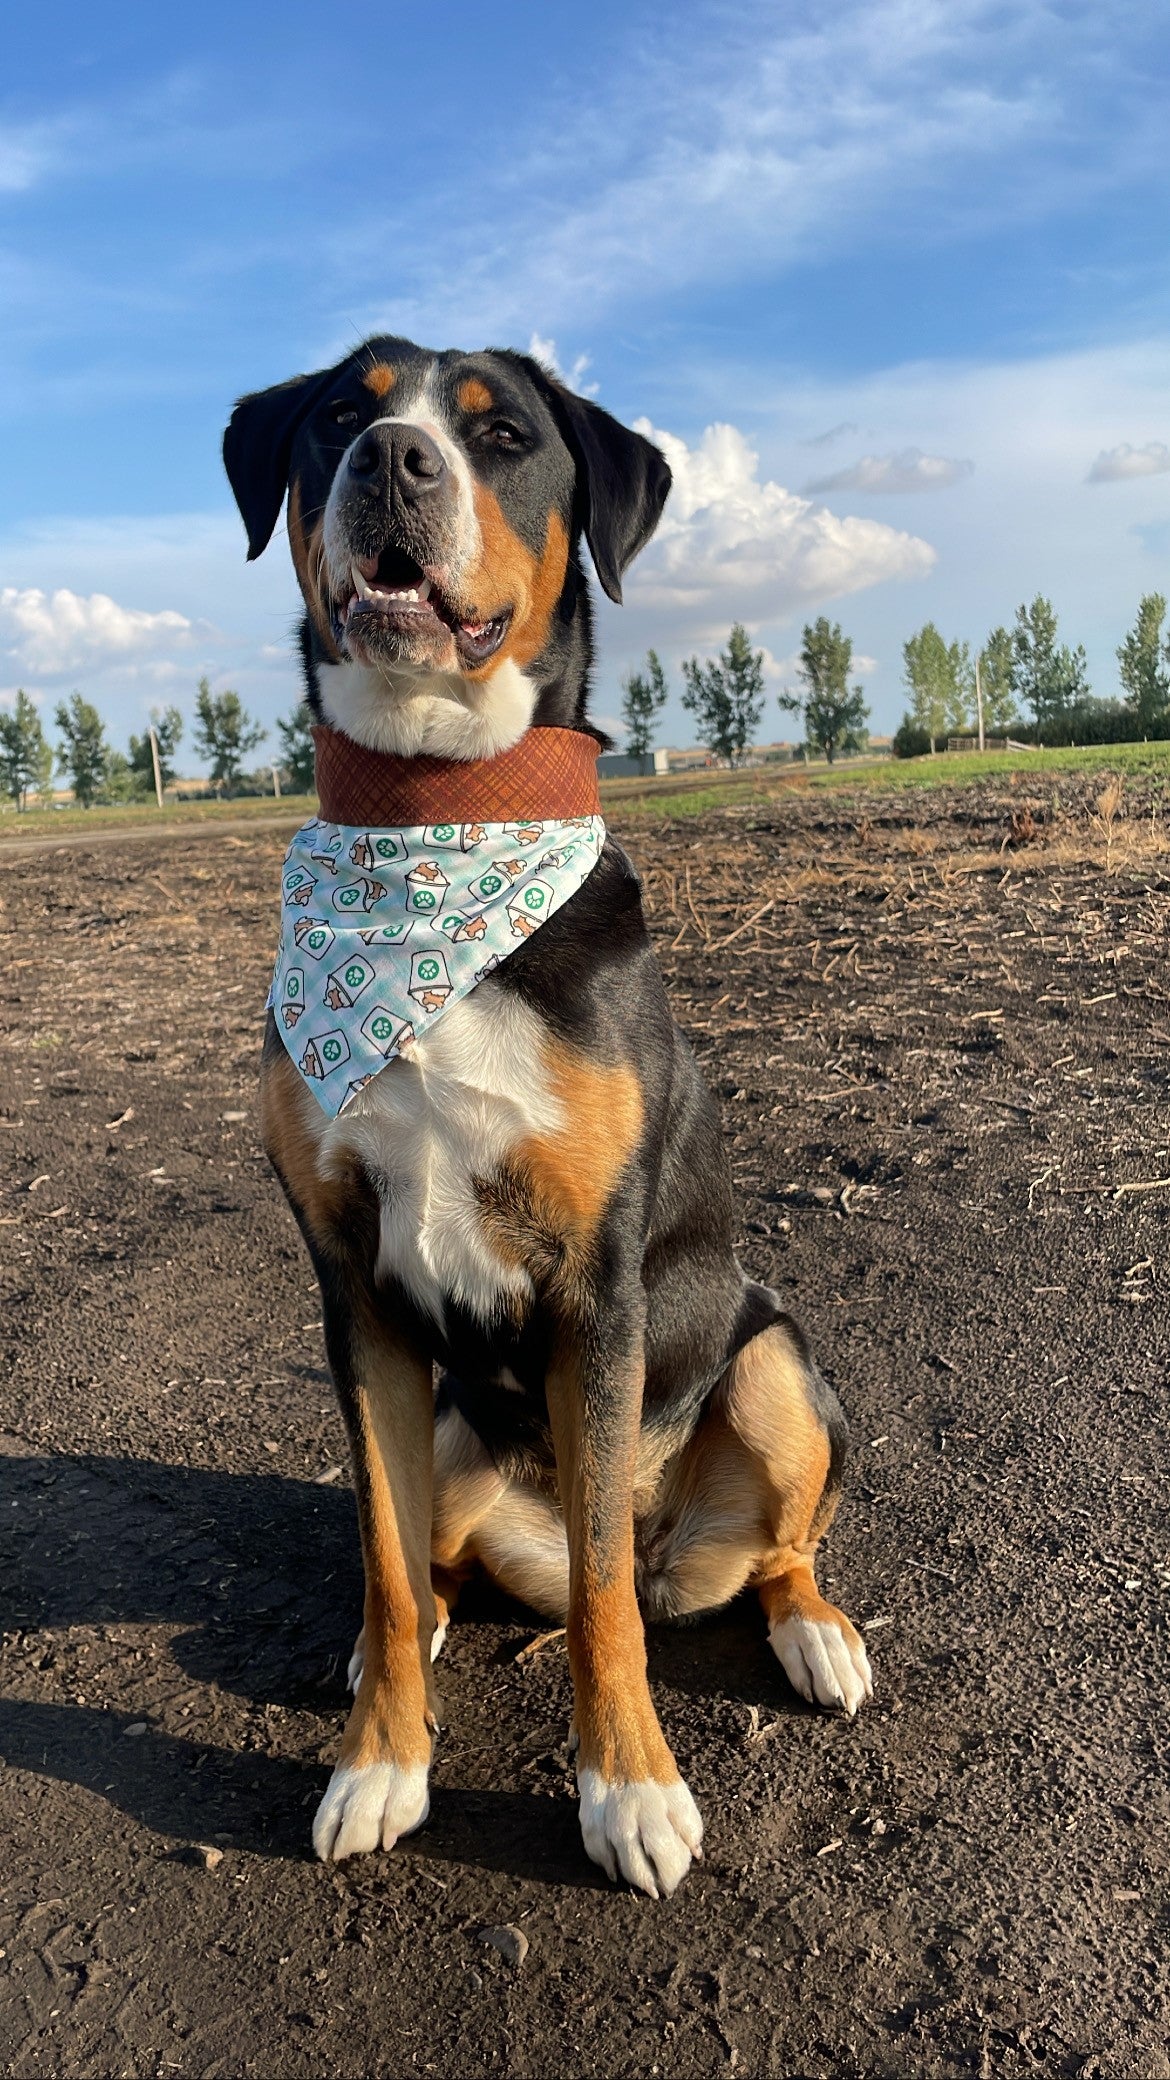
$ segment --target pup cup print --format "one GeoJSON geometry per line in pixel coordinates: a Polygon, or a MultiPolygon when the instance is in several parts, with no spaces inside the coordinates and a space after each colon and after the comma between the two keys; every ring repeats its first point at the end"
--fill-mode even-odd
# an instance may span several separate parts
{"type": "Polygon", "coordinates": [[[331,1117],[344,1110],[404,1047],[409,1047],[451,1005],[494,973],[581,886],[601,855],[605,828],[599,818],[582,821],[451,822],[399,829],[369,829],[312,822],[291,843],[282,875],[281,942],[270,997],[278,1033],[323,1110],[331,1117]]]}
{"type": "Polygon", "coordinates": [[[411,998],[424,1012],[433,1015],[445,1006],[453,989],[445,957],[437,950],[414,954],[412,961],[409,994],[411,998]]]}
{"type": "Polygon", "coordinates": [[[419,861],[406,875],[406,893],[407,909],[416,916],[431,918],[440,911],[446,898],[450,883],[435,859],[427,857],[419,861]]]}

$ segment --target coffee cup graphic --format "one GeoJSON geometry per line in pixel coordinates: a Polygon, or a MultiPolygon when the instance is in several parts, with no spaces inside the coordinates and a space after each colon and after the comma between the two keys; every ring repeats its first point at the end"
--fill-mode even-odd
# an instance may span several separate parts
{"type": "Polygon", "coordinates": [[[444,956],[439,951],[429,951],[414,954],[411,965],[410,998],[430,1014],[444,1006],[451,993],[452,987],[444,956]]]}
{"type": "Polygon", "coordinates": [[[406,909],[415,915],[433,916],[442,909],[450,883],[435,860],[423,859],[406,876],[406,909]]]}
{"type": "Polygon", "coordinates": [[[405,1035],[413,1032],[411,1025],[383,1005],[377,1004],[362,1022],[360,1030],[364,1038],[386,1058],[398,1050],[405,1035]]]}

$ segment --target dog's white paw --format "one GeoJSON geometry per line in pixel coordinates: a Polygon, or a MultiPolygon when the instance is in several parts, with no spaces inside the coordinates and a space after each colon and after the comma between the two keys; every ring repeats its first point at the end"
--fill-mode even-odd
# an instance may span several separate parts
{"type": "Polygon", "coordinates": [[[833,1618],[818,1619],[796,1614],[776,1623],[769,1635],[771,1645],[795,1690],[809,1702],[843,1710],[850,1718],[873,1693],[872,1675],[865,1646],[856,1634],[851,1638],[833,1618]]]}
{"type": "Polygon", "coordinates": [[[664,1785],[655,1781],[613,1782],[588,1767],[579,1770],[580,1820],[586,1853],[614,1879],[619,1875],[653,1898],[674,1893],[694,1858],[701,1860],[702,1820],[687,1785],[680,1779],[664,1785]]]}
{"type": "Polygon", "coordinates": [[[447,1637],[449,1626],[449,1620],[444,1620],[441,1624],[437,1624],[432,1635],[430,1650],[430,1658],[432,1665],[436,1662],[443,1648],[447,1637]]]}
{"type": "Polygon", "coordinates": [[[362,1768],[343,1766],[336,1768],[314,1819],[313,1847],[322,1861],[339,1861],[349,1856],[393,1847],[397,1839],[422,1825],[429,1812],[428,1773],[426,1765],[373,1764],[362,1768]]]}

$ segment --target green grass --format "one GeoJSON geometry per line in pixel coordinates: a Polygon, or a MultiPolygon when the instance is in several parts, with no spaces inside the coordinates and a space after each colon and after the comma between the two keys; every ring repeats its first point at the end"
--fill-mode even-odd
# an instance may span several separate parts
{"type": "Polygon", "coordinates": [[[19,813],[9,805],[0,810],[0,850],[7,839],[30,839],[78,830],[184,826],[226,820],[303,820],[316,810],[316,797],[308,795],[287,795],[277,800],[270,796],[218,800],[211,798],[169,803],[160,811],[152,801],[84,809],[74,806],[51,808],[31,807],[19,813]]]}
{"type": "Polygon", "coordinates": [[[809,775],[810,786],[877,789],[970,784],[989,777],[1001,779],[1012,774],[1047,776],[1057,773],[1151,773],[1170,777],[1170,741],[1163,741],[994,753],[950,753],[910,760],[888,760],[876,765],[836,771],[822,769],[809,775]]]}
{"type": "MultiPolygon", "coordinates": [[[[704,769],[694,773],[601,781],[602,810],[616,822],[683,819],[729,808],[763,805],[792,788],[874,793],[975,783],[990,777],[1001,781],[1015,774],[1044,778],[1063,773],[1153,774],[1170,780],[1170,741],[1000,753],[955,753],[904,761],[883,757],[833,767],[788,763],[735,772],[704,769]]],[[[148,802],[85,810],[76,808],[0,810],[0,852],[7,841],[106,828],[159,828],[229,821],[303,821],[317,809],[314,795],[216,800],[211,798],[167,805],[161,812],[148,802]]]]}
{"type": "Polygon", "coordinates": [[[838,766],[789,764],[744,772],[704,773],[693,778],[675,775],[637,781],[602,782],[603,809],[617,812],[623,822],[642,817],[679,818],[735,806],[761,805],[780,797],[786,789],[875,793],[946,786],[972,785],[988,778],[1003,781],[1015,774],[1047,778],[1059,773],[1153,774],[1170,779],[1170,741],[1000,753],[942,753],[909,761],[881,758],[838,766]]]}

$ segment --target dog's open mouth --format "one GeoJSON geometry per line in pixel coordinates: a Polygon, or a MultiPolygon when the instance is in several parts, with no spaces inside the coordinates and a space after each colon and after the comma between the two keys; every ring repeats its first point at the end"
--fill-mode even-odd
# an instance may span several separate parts
{"type": "Polygon", "coordinates": [[[440,625],[452,634],[461,662],[474,666],[486,662],[502,644],[513,614],[509,606],[487,620],[464,619],[418,563],[405,551],[389,545],[377,556],[355,558],[351,565],[349,598],[337,602],[334,610],[337,635],[344,644],[351,635],[359,641],[382,633],[425,638],[429,630],[437,635],[440,625]]]}

